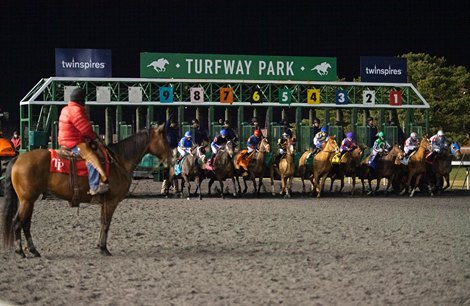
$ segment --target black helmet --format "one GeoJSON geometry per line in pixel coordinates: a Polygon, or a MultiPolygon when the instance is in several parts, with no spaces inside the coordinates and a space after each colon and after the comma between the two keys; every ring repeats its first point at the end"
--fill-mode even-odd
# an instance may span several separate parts
{"type": "Polygon", "coordinates": [[[86,95],[85,91],[81,88],[75,88],[70,95],[70,101],[73,101],[79,104],[84,105],[85,103],[85,99],[86,95]]]}

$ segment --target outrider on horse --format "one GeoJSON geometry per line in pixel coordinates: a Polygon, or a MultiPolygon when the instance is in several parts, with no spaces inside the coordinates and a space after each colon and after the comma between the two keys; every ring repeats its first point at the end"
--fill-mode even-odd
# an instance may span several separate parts
{"type": "MultiPolygon", "coordinates": [[[[71,203],[74,199],[74,186],[70,184],[69,174],[59,173],[51,173],[51,152],[46,149],[37,149],[22,154],[11,161],[8,166],[5,181],[5,194],[2,218],[3,230],[3,239],[5,247],[11,247],[16,242],[16,253],[25,257],[22,245],[21,231],[23,231],[27,244],[28,251],[34,256],[41,256],[33,243],[30,230],[32,216],[35,202],[42,193],[48,192],[71,203]]],[[[131,182],[132,172],[145,154],[150,153],[165,161],[171,157],[171,150],[165,136],[164,125],[141,131],[117,143],[109,145],[107,149],[110,155],[108,179],[109,183],[109,192],[93,196],[87,193],[89,188],[87,176],[79,176],[77,182],[77,202],[88,203],[98,201],[101,205],[101,227],[98,247],[103,255],[111,255],[107,248],[107,238],[113,214],[117,206],[127,195],[131,182]]]]}

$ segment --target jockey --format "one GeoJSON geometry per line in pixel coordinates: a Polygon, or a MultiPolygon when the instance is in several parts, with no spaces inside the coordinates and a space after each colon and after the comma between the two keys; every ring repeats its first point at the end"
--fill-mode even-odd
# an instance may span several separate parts
{"type": "Polygon", "coordinates": [[[211,143],[211,147],[212,153],[211,160],[210,158],[209,164],[212,166],[214,158],[221,146],[227,143],[228,139],[227,137],[228,133],[226,129],[222,129],[219,134],[215,137],[211,143]]]}
{"type": "Polygon", "coordinates": [[[328,134],[327,132],[328,130],[326,126],[323,126],[320,131],[320,132],[315,135],[313,140],[315,148],[315,153],[319,152],[321,150],[322,146],[328,139],[328,134]]]}
{"type": "Polygon", "coordinates": [[[378,138],[374,141],[374,143],[369,161],[369,163],[372,163],[377,155],[378,153],[380,157],[383,153],[387,152],[391,147],[387,141],[385,139],[384,134],[382,131],[377,134],[378,138]]]}
{"type": "Polygon", "coordinates": [[[253,153],[252,152],[256,149],[257,149],[260,143],[263,138],[262,134],[260,130],[255,130],[253,135],[250,136],[247,141],[247,154],[253,153]]]}
{"type": "Polygon", "coordinates": [[[287,145],[291,137],[287,132],[284,132],[281,137],[278,141],[279,151],[279,155],[282,155],[286,153],[287,145]]]}
{"type": "Polygon", "coordinates": [[[439,130],[436,135],[432,136],[430,139],[433,152],[440,153],[445,151],[448,147],[447,141],[445,137],[444,136],[444,132],[441,130],[439,130]]]}
{"type": "Polygon", "coordinates": [[[349,152],[353,150],[357,147],[357,144],[354,138],[354,136],[352,132],[348,132],[346,135],[346,138],[344,138],[341,144],[340,151],[341,156],[345,154],[347,152],[349,152]]]}
{"type": "Polygon", "coordinates": [[[419,145],[419,140],[418,142],[417,134],[414,132],[413,131],[410,135],[410,136],[405,142],[404,148],[405,156],[405,157],[409,157],[410,156],[412,152],[416,151],[419,145]]]}
{"type": "Polygon", "coordinates": [[[186,131],[183,138],[179,141],[177,149],[180,155],[180,161],[185,155],[189,154],[191,149],[193,145],[191,132],[190,131],[186,131]]]}
{"type": "Polygon", "coordinates": [[[93,130],[85,109],[85,100],[86,94],[84,90],[80,88],[75,88],[70,95],[70,100],[67,105],[61,111],[59,119],[59,128],[58,141],[59,145],[68,148],[75,154],[80,156],[87,161],[89,184],[90,189],[88,194],[93,195],[104,193],[109,190],[106,173],[102,166],[100,161],[90,145],[90,141],[98,139],[97,135],[93,130]]]}

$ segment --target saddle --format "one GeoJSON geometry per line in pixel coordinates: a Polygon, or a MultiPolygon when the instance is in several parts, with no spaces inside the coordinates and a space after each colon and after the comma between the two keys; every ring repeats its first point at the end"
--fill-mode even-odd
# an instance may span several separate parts
{"type": "MultiPolygon", "coordinates": [[[[71,207],[76,207],[79,203],[79,195],[78,176],[88,176],[88,170],[85,159],[75,154],[69,149],[65,147],[55,150],[53,149],[49,149],[51,157],[50,166],[50,173],[56,173],[69,174],[69,182],[70,186],[73,191],[73,196],[70,203],[71,207]]],[[[94,153],[96,154],[102,165],[103,165],[107,175],[109,175],[110,156],[105,146],[98,145],[96,149],[93,148],[94,153]]]]}
{"type": "Polygon", "coordinates": [[[247,150],[248,149],[244,149],[242,150],[241,150],[239,155],[237,157],[236,163],[240,168],[241,166],[244,170],[248,171],[248,166],[252,159],[254,155],[254,150],[250,153],[248,155],[247,150]]]}

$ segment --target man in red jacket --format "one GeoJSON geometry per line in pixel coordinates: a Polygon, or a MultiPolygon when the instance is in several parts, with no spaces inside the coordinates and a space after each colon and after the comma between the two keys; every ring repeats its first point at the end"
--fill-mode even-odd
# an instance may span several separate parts
{"type": "Polygon", "coordinates": [[[59,128],[58,141],[59,145],[72,150],[75,154],[79,155],[87,161],[88,174],[90,190],[89,194],[94,195],[104,193],[109,190],[106,173],[102,167],[98,158],[91,148],[89,143],[98,137],[94,131],[86,113],[85,104],[85,91],[80,88],[75,88],[72,92],[67,106],[62,109],[59,119],[59,128]]]}

